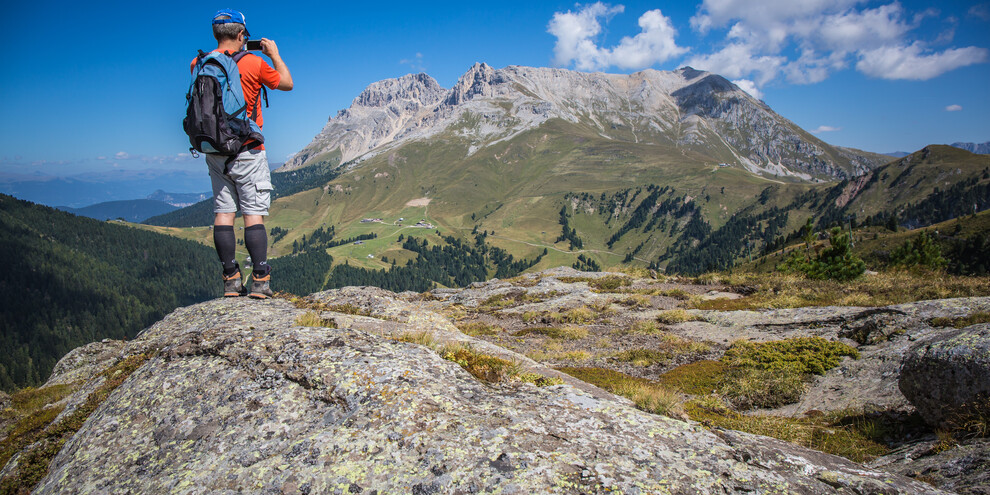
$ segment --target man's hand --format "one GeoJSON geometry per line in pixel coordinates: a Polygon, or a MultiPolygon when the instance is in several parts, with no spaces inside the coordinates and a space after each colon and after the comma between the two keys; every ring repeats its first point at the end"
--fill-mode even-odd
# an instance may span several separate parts
{"type": "Polygon", "coordinates": [[[289,71],[286,65],[281,58],[276,43],[272,40],[262,37],[261,42],[262,53],[270,58],[273,63],[273,69],[279,73],[281,77],[280,82],[276,89],[290,91],[293,87],[293,82],[289,71]]]}
{"type": "Polygon", "coordinates": [[[262,53],[274,60],[279,57],[278,47],[274,41],[266,38],[261,38],[261,45],[262,53]]]}

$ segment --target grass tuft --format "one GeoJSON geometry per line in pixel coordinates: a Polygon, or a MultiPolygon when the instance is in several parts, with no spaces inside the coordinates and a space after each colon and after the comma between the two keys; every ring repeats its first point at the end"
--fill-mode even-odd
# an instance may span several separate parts
{"type": "Polygon", "coordinates": [[[440,356],[447,360],[457,363],[468,372],[480,380],[493,383],[498,382],[509,381],[520,374],[519,364],[497,357],[484,354],[476,351],[470,347],[459,344],[449,344],[442,347],[439,351],[440,356]]]}
{"type": "Polygon", "coordinates": [[[620,304],[629,307],[633,309],[643,309],[648,308],[652,306],[652,301],[648,296],[639,294],[633,294],[620,301],[620,304]]]}
{"type": "Polygon", "coordinates": [[[613,393],[626,397],[633,401],[639,409],[656,414],[677,417],[681,417],[684,413],[678,394],[652,381],[627,375],[616,371],[600,368],[593,368],[563,367],[558,370],[613,393]]]}
{"type": "Polygon", "coordinates": [[[671,310],[667,310],[660,313],[657,318],[658,322],[669,325],[692,321],[704,321],[704,318],[681,309],[675,309],[671,310]]]}
{"type": "Polygon", "coordinates": [[[614,356],[617,360],[631,363],[636,366],[644,367],[659,364],[664,365],[684,355],[700,354],[708,351],[712,348],[707,344],[679,337],[672,334],[662,333],[656,349],[648,349],[644,348],[628,350],[618,353],[614,356]]]}
{"type": "Polygon", "coordinates": [[[780,273],[747,273],[725,276],[715,274],[709,275],[719,281],[736,287],[748,295],[738,299],[691,300],[691,308],[727,311],[775,308],[792,308],[812,306],[852,306],[877,307],[931,299],[984,296],[990,295],[990,277],[970,277],[949,275],[942,272],[930,272],[923,277],[900,269],[863,277],[847,282],[829,280],[812,280],[800,275],[780,273]]]}
{"type": "Polygon", "coordinates": [[[588,336],[588,330],[584,328],[572,325],[566,325],[562,327],[535,327],[523,329],[512,334],[519,337],[534,334],[543,335],[554,339],[571,340],[579,340],[588,336]]]}
{"type": "Polygon", "coordinates": [[[483,322],[471,322],[456,326],[463,333],[467,335],[476,337],[481,336],[491,336],[498,335],[499,332],[503,330],[501,327],[483,322]]]}
{"type": "Polygon", "coordinates": [[[953,318],[942,317],[930,319],[929,324],[935,327],[954,327],[958,329],[977,324],[986,323],[990,323],[990,312],[975,312],[965,317],[953,318]]]}
{"type": "Polygon", "coordinates": [[[336,321],[332,318],[323,318],[315,311],[308,311],[297,318],[296,323],[297,325],[307,327],[315,327],[338,328],[336,321]]]}

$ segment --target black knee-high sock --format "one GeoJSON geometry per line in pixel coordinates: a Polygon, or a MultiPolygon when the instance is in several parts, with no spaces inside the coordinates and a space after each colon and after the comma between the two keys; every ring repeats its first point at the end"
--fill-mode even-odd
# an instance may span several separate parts
{"type": "Polygon", "coordinates": [[[253,265],[253,273],[260,277],[266,276],[270,272],[270,267],[267,263],[267,234],[263,224],[257,224],[252,226],[245,228],[245,244],[252,259],[253,265]]]}
{"type": "Polygon", "coordinates": [[[229,276],[233,274],[237,271],[238,267],[235,257],[235,251],[236,241],[233,226],[219,225],[215,225],[213,231],[213,236],[216,250],[219,258],[223,266],[224,275],[229,276]]]}

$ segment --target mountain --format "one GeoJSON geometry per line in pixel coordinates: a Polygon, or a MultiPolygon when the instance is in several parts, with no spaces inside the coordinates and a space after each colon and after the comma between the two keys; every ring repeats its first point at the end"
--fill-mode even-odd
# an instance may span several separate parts
{"type": "MultiPolygon", "coordinates": [[[[563,70],[514,67],[496,70],[479,63],[449,90],[422,74],[373,83],[325,126],[312,143],[272,174],[276,195],[266,225],[271,229],[270,260],[286,274],[282,288],[298,294],[348,285],[375,285],[397,290],[426,290],[435,284],[451,286],[563,265],[586,269],[624,265],[689,274],[725,269],[795,241],[809,217],[819,231],[846,224],[922,226],[963,210],[946,202],[954,195],[967,199],[966,214],[986,208],[979,196],[987,185],[988,157],[936,144],[901,160],[827,146],[804,132],[717,75],[687,69],[671,72],[646,71],[630,75],[588,74],[563,70]]],[[[209,229],[188,228],[207,225],[213,220],[208,202],[147,220],[148,224],[187,228],[158,230],[210,245],[209,229]]]]}
{"type": "Polygon", "coordinates": [[[680,153],[699,153],[696,159],[713,165],[720,163],[764,175],[792,177],[801,179],[846,177],[860,174],[886,161],[876,154],[830,146],[782,117],[721,76],[686,67],[672,73],[648,70],[629,75],[575,72],[570,70],[512,66],[496,70],[485,64],[476,64],[449,90],[424,73],[376,82],[360,94],[348,109],[340,111],[309,144],[282,167],[291,170],[319,160],[343,162],[362,160],[398,149],[403,145],[430,140],[445,133],[467,143],[466,157],[496,143],[510,141],[529,131],[558,120],[581,128],[607,140],[675,148],[680,153]]]}
{"type": "Polygon", "coordinates": [[[210,187],[209,179],[204,172],[194,172],[182,170],[149,169],[145,170],[117,170],[64,177],[41,175],[26,176],[22,175],[0,175],[0,193],[7,194],[26,200],[51,206],[63,206],[75,208],[111,201],[142,199],[160,189],[202,191],[210,187]]]}
{"type": "Polygon", "coordinates": [[[966,150],[978,154],[990,154],[990,142],[978,143],[969,143],[958,142],[950,144],[951,146],[966,150]]]}
{"type": "Polygon", "coordinates": [[[213,197],[211,192],[201,193],[170,193],[159,189],[144,198],[150,200],[157,200],[178,208],[186,207],[213,197]]]}
{"type": "Polygon", "coordinates": [[[140,222],[150,217],[170,212],[180,208],[161,201],[149,199],[138,199],[104,202],[81,208],[57,207],[59,209],[73,214],[101,220],[122,219],[131,222],[140,222]]]}
{"type": "Polygon", "coordinates": [[[5,264],[0,273],[0,377],[0,389],[7,390],[42,383],[60,357],[77,346],[107,338],[129,338],[176,307],[219,296],[219,279],[215,251],[202,245],[121,225],[81,217],[0,194],[0,254],[5,264]]]}

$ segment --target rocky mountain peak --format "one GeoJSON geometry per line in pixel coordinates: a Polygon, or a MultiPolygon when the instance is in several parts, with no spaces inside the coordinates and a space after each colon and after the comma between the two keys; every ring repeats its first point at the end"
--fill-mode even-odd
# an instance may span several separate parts
{"type": "Polygon", "coordinates": [[[467,156],[491,144],[504,141],[555,118],[583,126],[608,140],[671,145],[711,157],[712,163],[723,163],[764,175],[783,175],[808,180],[817,177],[845,177],[858,174],[886,162],[885,157],[861,155],[827,145],[777,114],[721,76],[687,67],[672,72],[647,70],[631,74],[586,73],[562,69],[511,66],[497,70],[484,63],[474,63],[449,90],[424,73],[373,83],[353,101],[351,107],[338,113],[305,149],[296,154],[282,169],[289,170],[304,166],[312,159],[339,150],[343,162],[366,159],[415,141],[424,142],[456,125],[467,156]],[[468,118],[473,128],[459,124],[467,114],[484,116],[481,120],[468,118]]]}
{"type": "Polygon", "coordinates": [[[507,82],[500,72],[495,71],[492,67],[484,63],[475,63],[465,74],[461,76],[455,86],[450,90],[444,104],[450,106],[456,106],[475,97],[492,97],[496,95],[493,86],[507,82]]]}
{"type": "Polygon", "coordinates": [[[353,105],[357,105],[369,107],[379,107],[386,106],[390,103],[397,100],[413,100],[425,104],[434,104],[445,91],[433,78],[423,72],[419,74],[411,74],[394,79],[388,79],[372,83],[354,100],[353,105]]]}

